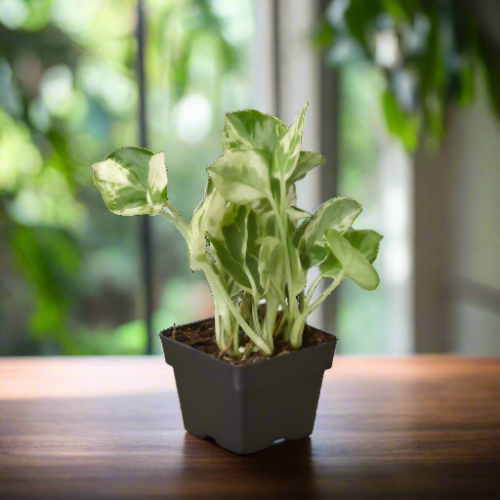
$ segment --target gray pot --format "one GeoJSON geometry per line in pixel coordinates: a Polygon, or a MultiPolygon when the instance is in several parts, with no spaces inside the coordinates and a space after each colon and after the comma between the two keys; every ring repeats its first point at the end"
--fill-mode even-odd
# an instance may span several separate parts
{"type": "MultiPolygon", "coordinates": [[[[247,454],[269,447],[278,439],[293,440],[309,436],[313,430],[324,371],[331,368],[337,340],[325,343],[250,365],[239,366],[230,364],[170,338],[173,327],[159,333],[166,362],[174,368],[176,381],[185,429],[190,433],[201,438],[212,438],[220,446],[238,454],[247,454]]],[[[182,326],[176,326],[177,331],[182,331],[182,326]]]]}

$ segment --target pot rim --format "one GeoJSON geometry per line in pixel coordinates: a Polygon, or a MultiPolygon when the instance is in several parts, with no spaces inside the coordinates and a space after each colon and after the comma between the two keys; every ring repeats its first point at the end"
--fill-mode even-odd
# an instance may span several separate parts
{"type": "MultiPolygon", "coordinates": [[[[255,363],[243,365],[235,365],[210,354],[206,353],[184,343],[167,336],[162,333],[175,328],[180,328],[186,326],[199,324],[209,320],[214,319],[214,316],[198,320],[193,322],[180,325],[174,325],[168,328],[164,329],[157,333],[160,338],[176,343],[193,350],[204,356],[221,363],[226,366],[228,365],[234,369],[240,369],[251,368],[261,364],[279,359],[278,356],[271,357],[258,361],[255,363]]],[[[332,337],[333,339],[328,342],[324,342],[304,349],[294,350],[290,353],[297,355],[301,353],[310,351],[312,349],[320,348],[330,344],[333,341],[336,347],[339,338],[335,335],[308,324],[312,328],[332,337]]]]}

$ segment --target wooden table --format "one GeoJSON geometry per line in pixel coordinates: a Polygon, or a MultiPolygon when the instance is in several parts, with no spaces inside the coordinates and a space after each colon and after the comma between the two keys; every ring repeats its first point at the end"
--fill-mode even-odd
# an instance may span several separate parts
{"type": "Polygon", "coordinates": [[[269,498],[406,499],[500,499],[500,361],[463,359],[447,357],[420,357],[402,359],[336,358],[332,369],[326,372],[314,435],[310,438],[276,444],[270,449],[245,457],[240,457],[186,433],[183,428],[173,373],[162,359],[141,357],[116,358],[0,359],[0,498],[173,498],[200,498],[257,499],[269,498]]]}

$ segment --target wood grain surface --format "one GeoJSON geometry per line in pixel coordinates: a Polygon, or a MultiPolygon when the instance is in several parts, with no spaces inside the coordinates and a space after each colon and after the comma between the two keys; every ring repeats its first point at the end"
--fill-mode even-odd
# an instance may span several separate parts
{"type": "Polygon", "coordinates": [[[404,499],[500,499],[500,361],[463,359],[447,357],[424,357],[400,359],[335,358],[332,369],[326,372],[314,433],[311,438],[274,444],[270,449],[241,458],[210,442],[193,437],[184,431],[172,370],[159,357],[101,358],[0,359],[0,498],[134,498],[185,498],[262,499],[267,498],[404,499]]]}

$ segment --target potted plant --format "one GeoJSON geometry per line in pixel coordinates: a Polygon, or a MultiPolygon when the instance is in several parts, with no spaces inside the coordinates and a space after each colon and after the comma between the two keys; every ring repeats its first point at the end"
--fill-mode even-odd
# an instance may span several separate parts
{"type": "Polygon", "coordinates": [[[300,150],[307,104],[289,128],[275,117],[253,110],[238,111],[226,114],[223,136],[223,155],[207,166],[209,177],[204,197],[188,223],[167,198],[167,174],[164,151],[156,154],[141,148],[118,149],[93,166],[95,183],[109,209],[117,215],[160,215],[172,223],[186,240],[191,270],[204,272],[214,299],[215,317],[188,325],[172,327],[160,333],[166,362],[173,366],[186,430],[194,435],[213,438],[219,445],[242,455],[268,447],[277,439],[298,439],[312,433],[324,370],[331,368],[337,339],[306,324],[307,318],[344,279],[350,278],[365,290],[377,289],[379,278],[372,264],[376,258],[382,236],[371,230],[354,230],[351,226],[363,209],[358,202],[346,197],[329,199],[312,214],[297,207],[295,183],[325,160],[319,153],[300,150]],[[306,292],[306,275],[314,267],[319,267],[319,274],[306,292]],[[331,280],[322,295],[313,301],[313,294],[323,279],[331,280]]]}

